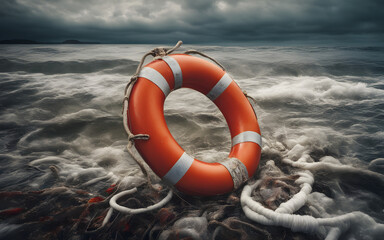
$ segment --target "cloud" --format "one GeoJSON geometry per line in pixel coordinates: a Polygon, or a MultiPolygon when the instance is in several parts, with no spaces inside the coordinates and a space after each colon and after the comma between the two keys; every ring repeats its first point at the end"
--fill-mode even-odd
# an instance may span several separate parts
{"type": "Polygon", "coordinates": [[[168,42],[182,39],[187,42],[213,43],[218,42],[245,42],[276,40],[329,39],[344,37],[353,37],[380,40],[384,40],[384,16],[382,12],[384,5],[383,0],[368,0],[364,1],[352,0],[249,0],[245,1],[225,0],[216,1],[198,0],[191,1],[185,0],[170,0],[166,1],[146,0],[115,0],[111,1],[99,0],[54,0],[50,1],[40,0],[2,0],[2,7],[0,11],[0,21],[1,39],[20,38],[27,38],[35,40],[58,41],[70,38],[107,42],[148,43],[168,42]]]}

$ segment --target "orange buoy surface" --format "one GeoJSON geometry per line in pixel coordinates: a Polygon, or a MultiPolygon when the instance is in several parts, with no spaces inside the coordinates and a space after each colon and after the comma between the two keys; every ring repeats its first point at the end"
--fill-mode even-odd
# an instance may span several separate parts
{"type": "Polygon", "coordinates": [[[178,190],[188,194],[205,196],[223,194],[231,191],[240,185],[254,174],[259,163],[261,152],[261,137],[256,115],[250,103],[239,87],[224,70],[212,63],[200,58],[184,54],[172,54],[147,64],[140,72],[139,77],[132,89],[128,104],[127,119],[129,128],[133,134],[147,134],[151,137],[147,140],[135,139],[135,145],[137,150],[153,171],[166,182],[175,186],[178,190]],[[207,96],[217,106],[224,116],[229,127],[232,140],[232,147],[228,157],[219,163],[207,163],[191,157],[183,150],[170,133],[165,120],[163,111],[165,99],[170,92],[179,88],[191,88],[207,96]]]}

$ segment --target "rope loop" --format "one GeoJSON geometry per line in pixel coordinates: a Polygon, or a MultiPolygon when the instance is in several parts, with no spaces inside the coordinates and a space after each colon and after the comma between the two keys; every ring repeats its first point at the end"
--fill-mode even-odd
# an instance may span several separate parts
{"type": "Polygon", "coordinates": [[[182,41],[178,41],[176,45],[170,49],[166,48],[160,47],[155,48],[148,52],[142,57],[140,62],[137,68],[135,73],[130,79],[125,88],[124,94],[125,94],[123,101],[123,109],[122,111],[124,119],[124,127],[128,135],[129,145],[127,146],[132,146],[134,142],[134,140],[138,139],[147,140],[149,139],[149,135],[145,134],[140,134],[134,135],[130,130],[127,123],[127,116],[128,104],[130,96],[133,86],[136,82],[138,79],[141,70],[142,70],[146,57],[151,56],[152,56],[156,59],[159,59],[171,53],[181,46],[183,42],[182,41]]]}
{"type": "Polygon", "coordinates": [[[118,199],[126,195],[134,193],[138,190],[137,189],[136,187],[134,188],[129,190],[123,191],[115,195],[111,198],[109,202],[111,209],[117,210],[121,213],[133,215],[134,214],[138,214],[148,212],[162,207],[170,201],[173,195],[173,193],[172,189],[170,189],[166,197],[161,200],[160,202],[156,203],[153,205],[143,208],[134,209],[119,205],[117,202],[118,199]]]}
{"type": "MultiPolygon", "coordinates": [[[[172,198],[173,194],[173,190],[171,188],[169,191],[167,195],[160,201],[154,204],[144,208],[140,208],[136,209],[126,207],[118,204],[117,201],[120,198],[127,195],[132,194],[137,192],[137,188],[135,186],[134,188],[127,190],[123,191],[112,196],[109,201],[110,208],[108,210],[100,227],[94,230],[90,231],[86,230],[87,235],[88,234],[92,234],[97,233],[101,230],[105,228],[112,216],[114,210],[120,213],[131,215],[146,213],[160,208],[167,204],[172,198]]],[[[111,223],[112,225],[117,218],[117,217],[111,223]]]]}
{"type": "MultiPolygon", "coordinates": [[[[129,132],[128,135],[128,142],[127,149],[128,149],[130,154],[134,157],[135,161],[138,162],[138,160],[136,160],[136,158],[131,150],[131,149],[134,145],[135,141],[133,140],[149,140],[150,136],[147,134],[136,134],[136,135],[129,132]]],[[[143,172],[145,172],[144,170],[143,172]]]]}
{"type": "Polygon", "coordinates": [[[135,134],[137,135],[131,134],[132,135],[128,136],[128,140],[131,141],[138,140],[136,139],[145,140],[149,140],[150,136],[147,134],[135,134]]]}

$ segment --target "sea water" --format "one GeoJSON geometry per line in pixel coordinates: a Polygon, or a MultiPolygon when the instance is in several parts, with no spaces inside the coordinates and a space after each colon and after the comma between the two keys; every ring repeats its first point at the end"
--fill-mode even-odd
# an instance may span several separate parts
{"type": "MultiPolygon", "coordinates": [[[[123,127],[121,114],[124,88],[136,69],[142,55],[156,46],[151,45],[0,45],[0,219],[0,239],[53,239],[80,239],[97,216],[105,216],[106,205],[90,210],[88,200],[97,196],[108,198],[107,189],[121,180],[126,188],[141,186],[135,200],[151,204],[146,198],[151,196],[140,168],[126,151],[127,137],[123,127]]],[[[314,162],[325,162],[384,174],[384,47],[248,46],[186,46],[183,50],[193,48],[212,56],[222,64],[243,90],[255,99],[255,107],[263,138],[262,158],[254,180],[268,177],[268,162],[272,161],[283,177],[294,176],[297,170],[283,162],[284,157],[295,161],[304,158],[314,162]]],[[[116,225],[101,233],[106,238],[154,239],[179,236],[222,239],[237,238],[249,239],[270,237],[277,238],[315,239],[325,237],[316,233],[293,233],[288,228],[264,226],[245,218],[239,202],[241,189],[231,194],[210,198],[197,198],[178,193],[166,207],[151,214],[134,216],[116,216],[116,225]]],[[[189,155],[207,162],[221,161],[228,155],[231,145],[229,131],[224,118],[215,105],[203,95],[188,89],[181,89],[171,93],[166,100],[164,108],[165,118],[172,134],[189,155]]],[[[306,204],[298,213],[321,217],[335,216],[359,210],[370,216],[378,223],[384,223],[384,206],[383,175],[377,175],[382,181],[358,173],[340,173],[325,170],[314,172],[315,183],[306,204]]],[[[271,197],[273,192],[287,198],[263,203],[269,208],[286,200],[297,190],[294,181],[285,180],[292,190],[267,185],[256,194],[261,201],[271,197]]],[[[377,236],[356,232],[352,229],[342,234],[341,239],[373,239],[377,236]]]]}

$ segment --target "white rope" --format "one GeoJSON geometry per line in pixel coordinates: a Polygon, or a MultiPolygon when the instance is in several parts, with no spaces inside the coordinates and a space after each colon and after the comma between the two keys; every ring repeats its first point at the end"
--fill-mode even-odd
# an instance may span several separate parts
{"type": "MultiPolygon", "coordinates": [[[[384,224],[379,224],[375,222],[373,218],[361,212],[353,212],[338,216],[326,218],[317,218],[307,215],[302,215],[292,214],[306,204],[307,198],[312,190],[312,185],[314,181],[313,175],[308,171],[299,173],[300,177],[294,182],[300,184],[301,190],[285,203],[283,203],[274,211],[265,207],[260,203],[252,199],[251,195],[253,190],[261,183],[261,179],[252,185],[246,185],[243,189],[241,196],[241,202],[242,208],[245,214],[249,219],[264,225],[281,226],[289,228],[293,231],[298,231],[310,233],[320,233],[325,230],[327,231],[325,240],[335,240],[339,238],[342,233],[353,227],[364,229],[368,232],[375,232],[375,234],[384,234],[384,224]]],[[[298,166],[298,164],[303,164],[300,166],[312,166],[301,163],[285,161],[286,162],[298,166]]]]}
{"type": "Polygon", "coordinates": [[[300,177],[294,182],[301,185],[301,190],[297,193],[289,200],[288,201],[281,204],[280,205],[275,211],[279,213],[293,213],[298,210],[305,204],[307,200],[307,196],[311,193],[314,180],[312,173],[308,171],[304,171],[306,172],[299,172],[298,174],[300,177]]]}
{"type": "Polygon", "coordinates": [[[110,207],[101,225],[98,229],[102,229],[109,221],[112,216],[113,212],[113,210],[115,210],[121,213],[133,215],[152,211],[160,208],[167,204],[171,199],[173,195],[173,193],[172,189],[170,189],[166,197],[164,198],[159,202],[153,205],[144,208],[134,209],[122,206],[117,203],[118,199],[119,199],[124,196],[137,192],[137,188],[136,187],[131,189],[123,191],[113,196],[109,201],[110,207]]]}
{"type": "MultiPolygon", "coordinates": [[[[138,139],[147,140],[151,137],[147,134],[133,134],[130,130],[128,124],[128,116],[127,116],[129,104],[129,100],[132,89],[137,80],[139,74],[143,67],[146,57],[151,55],[155,58],[163,57],[173,52],[182,45],[182,41],[178,41],[178,42],[174,47],[170,49],[162,48],[156,48],[147,53],[142,57],[134,75],[131,78],[126,87],[124,92],[123,111],[123,124],[124,128],[127,133],[128,137],[128,142],[127,149],[129,153],[139,166],[143,173],[147,178],[148,184],[154,189],[159,190],[152,185],[150,179],[146,164],[133,153],[134,140],[138,139]]],[[[126,214],[138,214],[148,212],[162,207],[170,201],[173,195],[173,191],[174,190],[170,189],[166,197],[159,202],[153,205],[149,206],[145,208],[134,209],[122,206],[117,203],[118,199],[129,194],[137,192],[137,187],[131,189],[123,191],[111,197],[110,202],[109,200],[110,207],[101,225],[96,231],[103,228],[109,221],[113,213],[113,210],[126,214]]]]}
{"type": "Polygon", "coordinates": [[[171,189],[168,193],[166,197],[159,202],[153,205],[149,206],[145,208],[134,209],[125,207],[118,204],[117,205],[117,200],[122,197],[129,194],[135,193],[138,190],[135,188],[129,190],[123,191],[115,195],[111,198],[109,203],[110,203],[111,208],[112,208],[122,213],[129,214],[138,214],[151,211],[162,207],[170,201],[173,195],[173,191],[171,189]]]}
{"type": "Polygon", "coordinates": [[[324,162],[315,162],[311,163],[309,162],[305,162],[304,158],[302,158],[296,161],[292,161],[291,159],[285,158],[282,161],[285,163],[297,168],[304,169],[312,171],[327,171],[337,173],[350,173],[360,175],[364,175],[364,176],[372,178],[383,186],[384,186],[384,175],[383,175],[379,173],[368,170],[363,169],[359,169],[351,166],[345,165],[338,165],[330,163],[324,162]]]}
{"type": "Polygon", "coordinates": [[[109,209],[103,221],[101,227],[100,225],[100,229],[104,227],[109,221],[109,220],[111,217],[113,212],[113,208],[109,208],[109,209]]]}
{"type": "MultiPolygon", "coordinates": [[[[170,49],[160,48],[156,48],[147,53],[142,57],[134,75],[131,78],[126,87],[124,91],[124,96],[122,113],[123,117],[123,125],[126,132],[128,136],[128,142],[127,149],[129,153],[139,166],[143,173],[147,178],[148,183],[152,189],[159,190],[152,185],[150,179],[146,164],[133,153],[134,140],[139,139],[146,140],[150,139],[148,134],[133,134],[130,130],[128,124],[128,120],[127,111],[128,113],[129,100],[132,89],[137,80],[139,74],[143,67],[146,57],[150,56],[157,57],[161,57],[165,56],[169,54],[181,46],[182,42],[183,41],[179,41],[174,47],[170,49]]],[[[117,200],[123,196],[137,192],[137,187],[131,189],[123,191],[117,194],[112,196],[109,201],[110,207],[100,227],[92,231],[88,231],[88,233],[92,233],[96,232],[105,227],[105,226],[109,221],[112,216],[114,210],[118,211],[125,214],[138,214],[151,211],[160,208],[166,204],[170,201],[173,195],[173,191],[174,190],[170,189],[166,197],[159,202],[153,205],[149,206],[145,208],[133,209],[122,206],[117,203],[117,200]]],[[[94,183],[92,182],[87,184],[94,183]]]]}

